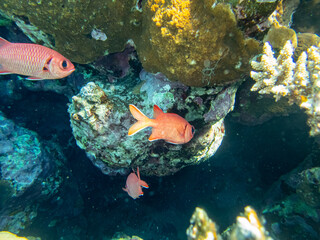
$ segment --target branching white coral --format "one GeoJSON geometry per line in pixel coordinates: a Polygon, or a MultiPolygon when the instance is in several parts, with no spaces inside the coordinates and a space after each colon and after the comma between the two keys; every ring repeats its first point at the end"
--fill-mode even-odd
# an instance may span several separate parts
{"type": "Polygon", "coordinates": [[[320,135],[320,45],[311,47],[300,55],[296,63],[294,62],[292,57],[294,50],[290,41],[287,41],[276,60],[272,48],[268,42],[264,43],[263,52],[260,62],[254,60],[250,64],[255,71],[251,71],[251,76],[256,82],[251,89],[251,91],[258,91],[262,94],[273,94],[277,102],[281,97],[286,96],[289,100],[290,104],[296,103],[302,108],[304,108],[309,117],[308,124],[311,128],[310,133],[311,136],[320,135]]]}

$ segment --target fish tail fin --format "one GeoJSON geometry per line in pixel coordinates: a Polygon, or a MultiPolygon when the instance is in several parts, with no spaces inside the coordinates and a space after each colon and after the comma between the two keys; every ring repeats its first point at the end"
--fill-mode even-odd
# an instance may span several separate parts
{"type": "Polygon", "coordinates": [[[0,37],[0,48],[5,45],[11,43],[9,41],[5,40],[5,39],[0,37]]]}
{"type": "Polygon", "coordinates": [[[152,120],[154,119],[151,119],[146,116],[135,106],[131,104],[129,106],[130,111],[135,119],[138,120],[138,121],[131,126],[128,132],[128,134],[129,136],[134,134],[147,127],[153,126],[152,125],[152,120]]]}

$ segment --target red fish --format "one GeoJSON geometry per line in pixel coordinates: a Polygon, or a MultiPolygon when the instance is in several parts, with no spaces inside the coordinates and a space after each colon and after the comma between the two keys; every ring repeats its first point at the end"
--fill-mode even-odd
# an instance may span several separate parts
{"type": "Polygon", "coordinates": [[[138,198],[143,195],[142,188],[140,187],[149,188],[148,184],[144,181],[140,179],[140,176],[139,169],[137,166],[137,176],[134,171],[127,177],[126,183],[126,187],[122,189],[128,193],[128,195],[134,199],[138,198]]]}
{"type": "Polygon", "coordinates": [[[35,44],[23,43],[12,43],[0,37],[0,74],[18,74],[30,76],[26,79],[31,80],[56,79],[63,78],[71,74],[75,69],[73,64],[67,59],[59,53],[49,48],[39,45],[35,44]]]}
{"type": "Polygon", "coordinates": [[[195,130],[193,126],[188,123],[185,119],[178,115],[173,113],[165,113],[156,105],[154,105],[154,119],[151,119],[144,115],[138,108],[133,105],[130,105],[129,108],[134,118],[139,120],[131,126],[128,132],[129,136],[134,134],[147,127],[152,127],[152,133],[149,138],[149,141],[152,141],[162,139],[169,143],[176,144],[183,144],[189,142],[193,137],[195,130]]]}

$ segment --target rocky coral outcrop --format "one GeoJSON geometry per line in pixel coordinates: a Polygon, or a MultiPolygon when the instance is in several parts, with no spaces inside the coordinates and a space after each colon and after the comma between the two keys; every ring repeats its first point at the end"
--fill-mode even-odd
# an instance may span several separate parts
{"type": "Polygon", "coordinates": [[[52,153],[43,147],[37,134],[32,131],[16,125],[10,120],[6,119],[4,115],[0,112],[0,143],[1,147],[0,154],[0,217],[0,228],[9,230],[16,233],[25,227],[26,224],[30,224],[32,220],[37,214],[37,206],[36,201],[38,203],[51,197],[56,194],[63,181],[61,174],[60,164],[63,158],[58,151],[51,149],[52,153]]]}
{"type": "Polygon", "coordinates": [[[139,1],[134,0],[122,2],[123,1],[106,1],[102,2],[98,0],[92,1],[85,0],[75,1],[52,0],[48,1],[25,1],[21,0],[5,1],[0,2],[0,11],[15,22],[26,35],[32,40],[50,47],[54,47],[66,57],[78,63],[87,63],[108,52],[118,52],[122,51],[127,41],[135,36],[139,36],[140,17],[141,13],[137,4],[139,1]]]}
{"type": "Polygon", "coordinates": [[[320,235],[318,224],[320,220],[319,211],[319,167],[320,153],[317,145],[315,145],[313,152],[306,157],[303,162],[288,174],[284,175],[276,182],[272,186],[265,196],[266,202],[263,213],[266,218],[268,228],[273,236],[274,236],[278,239],[285,239],[288,235],[292,239],[298,239],[302,238],[309,239],[318,239],[320,235]]]}
{"type": "Polygon", "coordinates": [[[189,86],[223,85],[239,80],[249,69],[248,59],[258,53],[259,47],[257,41],[247,36],[262,32],[268,28],[267,18],[276,8],[278,1],[263,3],[258,3],[254,1],[225,1],[221,0],[213,1],[164,1],[156,0],[140,1],[132,0],[124,2],[120,1],[112,1],[102,2],[97,0],[91,1],[86,0],[74,1],[42,1],[2,0],[0,4],[0,14],[14,21],[19,27],[32,41],[54,48],[72,61],[79,63],[89,63],[104,55],[122,51],[128,42],[132,43],[136,48],[140,60],[147,71],[155,73],[160,71],[171,80],[180,81],[189,86]]]}
{"type": "Polygon", "coordinates": [[[162,75],[143,72],[140,77],[146,81],[139,87],[140,95],[135,95],[136,87],[131,89],[124,85],[113,85],[109,83],[95,82],[90,82],[81,89],[80,93],[72,98],[72,102],[69,107],[69,111],[73,133],[77,141],[78,146],[86,151],[93,162],[106,174],[117,171],[123,172],[123,169],[139,166],[141,172],[145,175],[155,175],[160,176],[173,174],[183,167],[201,162],[212,156],[220,145],[224,135],[224,127],[223,120],[226,115],[233,107],[237,86],[233,85],[227,88],[191,88],[179,83],[171,82],[162,75]],[[161,141],[149,142],[147,136],[150,135],[150,129],[131,136],[127,135],[128,129],[135,122],[128,109],[128,104],[135,104],[150,118],[153,114],[152,110],[154,103],[166,111],[174,112],[179,114],[196,127],[196,133],[194,137],[188,144],[180,145],[174,145],[161,141]]]}

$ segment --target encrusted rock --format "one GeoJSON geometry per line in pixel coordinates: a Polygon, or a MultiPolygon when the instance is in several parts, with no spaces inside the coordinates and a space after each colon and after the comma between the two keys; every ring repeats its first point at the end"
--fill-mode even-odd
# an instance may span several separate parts
{"type": "Polygon", "coordinates": [[[190,88],[184,85],[169,81],[162,76],[150,74],[146,78],[145,86],[153,82],[152,96],[147,94],[148,88],[141,86],[141,94],[135,95],[133,90],[128,89],[122,85],[112,85],[108,83],[99,83],[100,87],[95,83],[91,82],[82,88],[79,94],[73,97],[69,107],[69,111],[73,133],[79,147],[85,150],[94,164],[107,174],[112,174],[116,172],[124,172],[123,169],[138,166],[144,175],[155,175],[160,176],[173,174],[183,167],[206,160],[214,154],[220,145],[225,133],[223,121],[225,116],[233,107],[235,94],[237,88],[234,84],[228,88],[208,89],[200,88],[190,88]],[[194,137],[188,144],[180,145],[169,144],[161,140],[152,142],[147,141],[151,130],[142,131],[132,136],[127,135],[128,129],[135,121],[127,108],[130,103],[137,105],[148,117],[152,117],[152,108],[155,103],[167,111],[174,111],[196,126],[196,133],[194,137]],[[212,114],[213,110],[208,108],[217,99],[223,110],[216,115],[212,114]],[[210,117],[206,122],[204,116],[207,111],[210,117]],[[219,97],[228,93],[226,97],[219,97]],[[226,99],[223,104],[222,99],[226,99]]]}

